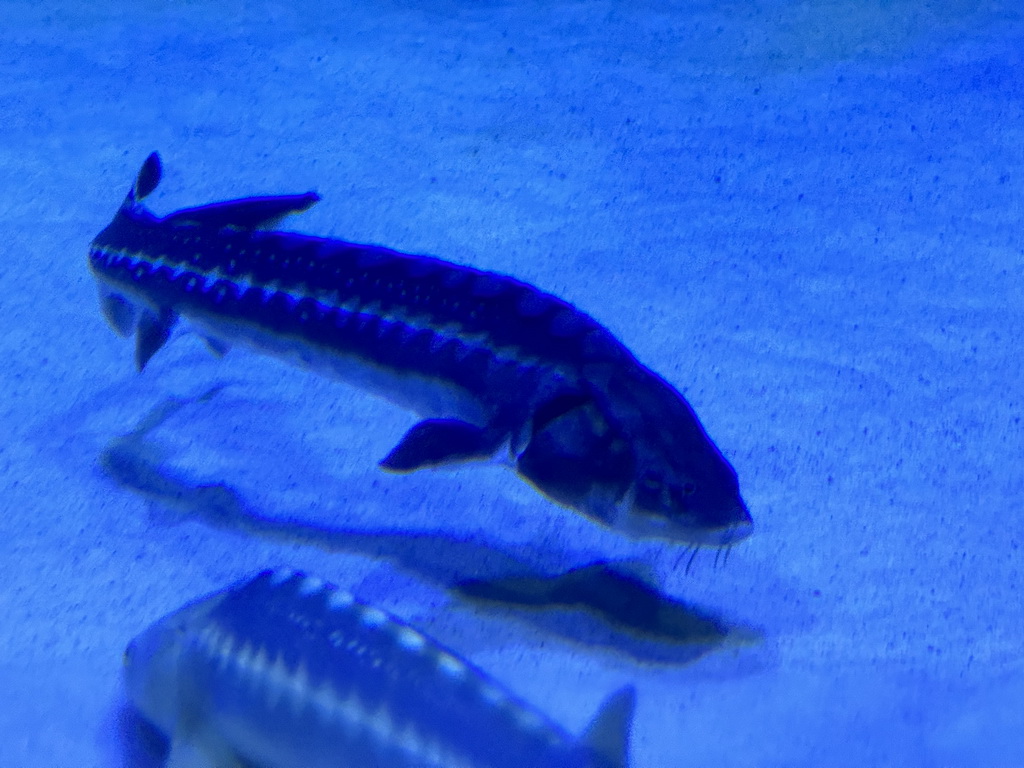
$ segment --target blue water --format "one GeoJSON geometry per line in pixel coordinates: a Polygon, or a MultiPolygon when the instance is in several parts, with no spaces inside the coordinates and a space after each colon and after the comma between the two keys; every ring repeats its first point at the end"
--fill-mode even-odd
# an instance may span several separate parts
{"type": "Polygon", "coordinates": [[[143,766],[125,719],[119,657],[129,638],[178,605],[269,565],[291,565],[325,577],[423,628],[577,733],[608,693],[630,682],[638,691],[631,764],[639,768],[786,766],[1024,766],[1022,339],[1024,331],[1024,15],[1008,2],[464,3],[163,2],[70,4],[6,0],[0,8],[0,361],[0,765],[33,768],[143,766]],[[416,417],[369,395],[239,349],[217,360],[195,336],[182,331],[137,375],[130,346],[102,321],[85,257],[89,241],[112,217],[144,157],[155,148],[164,156],[166,179],[150,202],[159,213],[228,197],[318,190],[324,201],[288,224],[301,232],[379,244],[511,274],[570,300],[608,326],[640,359],[683,391],[738,472],[756,532],[719,561],[656,542],[629,542],[543,499],[504,467],[486,465],[392,477],[375,468],[416,417]],[[621,635],[577,611],[531,611],[465,600],[449,588],[454,577],[528,567],[556,573],[598,560],[632,561],[667,598],[707,611],[738,630],[720,645],[621,635]],[[246,526],[223,521],[192,490],[206,483],[228,486],[254,515],[246,526]],[[138,466],[133,483],[110,472],[110,455],[129,434],[138,466]]]}

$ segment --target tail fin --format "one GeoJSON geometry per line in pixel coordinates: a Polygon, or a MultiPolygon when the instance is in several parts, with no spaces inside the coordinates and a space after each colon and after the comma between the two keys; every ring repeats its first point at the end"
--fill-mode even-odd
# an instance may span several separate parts
{"type": "Polygon", "coordinates": [[[143,164],[137,176],[135,183],[125,199],[124,206],[131,206],[145,198],[155,190],[162,177],[162,164],[158,153],[154,151],[147,158],[143,164]]]}
{"type": "Polygon", "coordinates": [[[635,708],[636,694],[633,686],[626,686],[607,697],[583,734],[582,740],[587,750],[600,761],[600,765],[609,768],[626,768],[629,763],[629,746],[631,725],[635,708]]]}

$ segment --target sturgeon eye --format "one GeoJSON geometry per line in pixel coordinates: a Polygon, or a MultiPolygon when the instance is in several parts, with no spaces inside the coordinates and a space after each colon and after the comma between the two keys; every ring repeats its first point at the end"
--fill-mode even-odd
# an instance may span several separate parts
{"type": "Polygon", "coordinates": [[[697,488],[695,483],[687,481],[682,486],[682,491],[685,496],[691,496],[696,492],[697,488]]]}

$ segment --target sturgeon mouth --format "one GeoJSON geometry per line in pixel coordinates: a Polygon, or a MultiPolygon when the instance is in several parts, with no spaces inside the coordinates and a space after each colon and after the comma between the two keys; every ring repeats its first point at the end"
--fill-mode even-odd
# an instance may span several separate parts
{"type": "Polygon", "coordinates": [[[627,535],[637,539],[655,539],[671,542],[685,547],[710,548],[721,548],[730,547],[742,541],[753,533],[754,525],[748,511],[744,505],[738,505],[722,517],[732,520],[724,525],[714,526],[686,525],[657,514],[649,514],[637,509],[619,519],[619,523],[627,535]]]}
{"type": "Polygon", "coordinates": [[[731,546],[747,538],[753,531],[753,522],[749,518],[745,521],[741,521],[719,529],[708,531],[708,535],[704,541],[694,541],[693,543],[705,546],[711,546],[722,547],[731,546]]]}

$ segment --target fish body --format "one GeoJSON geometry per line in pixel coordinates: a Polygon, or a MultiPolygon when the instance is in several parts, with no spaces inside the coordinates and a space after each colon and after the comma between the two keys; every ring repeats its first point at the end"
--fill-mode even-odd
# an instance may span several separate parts
{"type": "Polygon", "coordinates": [[[125,680],[130,699],[144,717],[170,738],[169,768],[367,768],[624,768],[627,764],[628,738],[635,696],[628,686],[610,697],[581,739],[573,736],[478,669],[398,619],[318,579],[289,571],[266,571],[253,578],[196,601],[162,619],[134,639],[125,650],[125,680]]]}
{"type": "Polygon", "coordinates": [[[140,370],[164,343],[179,317],[184,316],[218,354],[239,343],[356,384],[410,408],[423,416],[380,464],[397,472],[505,454],[520,475],[551,499],[628,535],[715,546],[729,545],[748,535],[753,524],[740,495],[735,471],[707,435],[691,407],[673,387],[642,364],[603,326],[565,301],[508,276],[390,249],[268,229],[284,216],[305,210],[320,199],[315,193],[232,200],[156,216],[140,203],[158,184],[162,168],[156,152],[148,158],[116,217],[91,243],[89,258],[106,318],[120,335],[136,335],[136,361],[140,370]]]}

